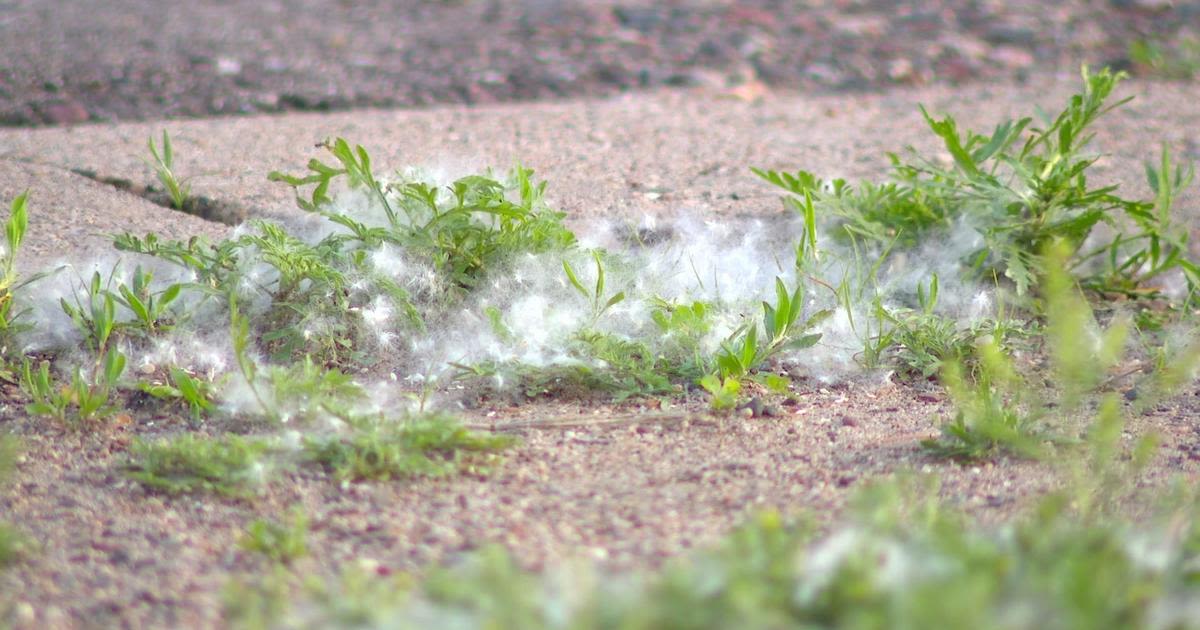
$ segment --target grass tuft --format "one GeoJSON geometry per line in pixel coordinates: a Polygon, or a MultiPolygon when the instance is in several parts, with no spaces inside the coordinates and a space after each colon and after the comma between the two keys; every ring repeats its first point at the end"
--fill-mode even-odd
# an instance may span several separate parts
{"type": "Polygon", "coordinates": [[[439,477],[461,472],[483,473],[497,461],[496,453],[512,445],[515,440],[506,436],[481,435],[464,428],[452,416],[433,414],[396,421],[361,421],[359,429],[346,438],[308,438],[304,448],[309,458],[332,472],[337,479],[350,480],[383,479],[406,479],[416,477],[439,477]]]}
{"type": "Polygon", "coordinates": [[[248,498],[260,491],[269,479],[271,471],[264,460],[269,448],[268,442],[231,435],[214,438],[201,437],[194,434],[184,434],[171,439],[154,442],[135,440],[130,449],[131,458],[127,466],[129,476],[151,489],[174,495],[201,492],[211,492],[235,498],[248,498]]]}

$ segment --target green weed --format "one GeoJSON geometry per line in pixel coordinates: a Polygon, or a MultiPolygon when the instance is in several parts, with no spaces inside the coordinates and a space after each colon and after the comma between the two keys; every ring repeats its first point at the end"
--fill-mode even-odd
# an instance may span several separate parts
{"type": "Polygon", "coordinates": [[[1001,453],[1025,457],[1038,457],[1048,454],[1048,443],[1068,441],[1049,431],[1051,425],[1062,425],[1079,407],[1084,397],[1096,391],[1113,368],[1123,359],[1128,325],[1119,319],[1101,332],[1092,311],[1061,263],[1067,259],[1069,248],[1062,243],[1051,247],[1044,257],[1050,261],[1042,284],[1046,302],[1046,337],[1051,368],[1051,376],[1057,395],[1053,408],[1060,416],[1055,423],[1048,416],[1048,406],[1039,393],[1040,388],[1018,373],[996,337],[977,348],[978,364],[974,383],[967,382],[959,362],[947,363],[941,377],[955,404],[955,419],[943,428],[942,439],[924,441],[924,446],[936,454],[961,459],[977,459],[1001,453]]]}
{"type": "Polygon", "coordinates": [[[658,356],[646,343],[625,338],[613,333],[604,333],[585,329],[575,335],[573,347],[579,356],[599,363],[599,369],[593,370],[578,365],[573,371],[592,389],[611,393],[615,402],[637,396],[648,396],[673,393],[677,390],[671,379],[679,374],[683,368],[658,356]]]}
{"type": "Polygon", "coordinates": [[[118,409],[111,401],[111,396],[116,388],[124,371],[126,360],[125,355],[115,348],[110,348],[90,379],[84,376],[82,369],[76,367],[68,384],[58,384],[52,375],[49,361],[43,361],[36,370],[27,358],[24,362],[20,382],[22,390],[32,401],[25,408],[30,415],[49,417],[63,424],[78,427],[103,419],[115,413],[118,409]]]}
{"type": "Polygon", "coordinates": [[[131,459],[127,465],[128,475],[149,488],[170,494],[182,494],[200,492],[212,492],[230,497],[245,498],[252,496],[262,488],[269,479],[270,469],[263,460],[270,449],[267,442],[229,434],[213,439],[190,434],[184,434],[173,439],[153,442],[136,439],[130,447],[131,459]]]}
{"type": "Polygon", "coordinates": [[[155,172],[156,176],[168,195],[174,208],[182,211],[190,196],[190,185],[186,179],[180,180],[174,171],[174,155],[172,145],[168,133],[164,129],[162,133],[161,152],[155,144],[154,138],[150,137],[147,144],[152,160],[148,162],[155,172]]]}
{"type": "Polygon", "coordinates": [[[196,276],[194,284],[185,288],[193,288],[210,295],[224,295],[234,283],[240,268],[238,254],[244,243],[236,239],[223,240],[215,244],[211,243],[204,236],[195,236],[185,241],[163,241],[155,234],[151,233],[141,237],[127,233],[113,236],[115,249],[154,257],[178,266],[196,276]]]}
{"type": "Polygon", "coordinates": [[[740,377],[746,375],[779,353],[809,348],[820,340],[821,334],[806,332],[833,314],[830,310],[820,311],[801,320],[804,303],[803,285],[799,281],[790,295],[782,279],[776,278],[776,304],[763,301],[763,331],[766,336],[760,341],[758,325],[753,323],[736,332],[723,344],[715,359],[716,364],[722,377],[740,377]]]}
{"type": "Polygon", "coordinates": [[[336,369],[323,369],[307,357],[303,360],[284,367],[272,366],[269,370],[266,381],[269,385],[269,391],[273,401],[269,403],[272,409],[285,410],[281,420],[286,422],[292,419],[303,421],[324,415],[343,417],[350,413],[353,405],[366,399],[365,390],[349,376],[336,369]]]}
{"type": "Polygon", "coordinates": [[[596,279],[594,288],[585,287],[568,261],[564,259],[562,263],[563,269],[572,287],[582,295],[589,303],[591,307],[591,321],[583,328],[589,328],[594,325],[607,310],[624,300],[626,296],[622,290],[606,297],[605,288],[606,276],[601,253],[593,249],[592,254],[596,269],[596,279]]]}
{"type": "Polygon", "coordinates": [[[433,414],[401,420],[362,420],[358,429],[349,437],[309,438],[304,446],[308,457],[331,471],[339,479],[359,480],[368,479],[400,479],[444,476],[465,470],[482,471],[495,460],[494,453],[510,446],[514,440],[505,436],[489,436],[472,433],[449,416],[433,414]]]}
{"type": "Polygon", "coordinates": [[[401,181],[385,185],[372,173],[369,156],[362,146],[351,147],[343,138],[322,144],[338,162],[331,166],[313,158],[308,165],[311,175],[292,176],[277,172],[270,173],[269,179],[285,183],[297,189],[297,202],[302,209],[318,213],[345,226],[362,242],[371,245],[390,243],[428,258],[437,269],[447,275],[453,286],[468,290],[476,286],[485,274],[516,254],[566,250],[573,246],[576,237],[562,225],[563,214],[545,208],[542,200],[545,184],[532,182],[532,171],[519,167],[514,169],[505,183],[488,176],[474,175],[456,180],[444,191],[420,181],[401,181]],[[368,226],[344,215],[328,213],[325,209],[331,201],[328,192],[333,179],[345,176],[351,188],[365,187],[386,214],[387,225],[368,226]],[[308,200],[299,195],[299,188],[314,185],[308,200]]]}
{"type": "Polygon", "coordinates": [[[40,273],[25,278],[16,271],[16,259],[28,226],[27,200],[29,194],[23,193],[12,200],[9,217],[5,223],[5,245],[0,252],[0,377],[8,374],[7,359],[13,349],[16,337],[20,333],[30,329],[32,325],[18,321],[28,312],[15,307],[15,294],[23,287],[45,275],[40,273]]]}
{"type": "Polygon", "coordinates": [[[917,285],[917,309],[894,308],[888,309],[877,303],[881,318],[890,325],[882,340],[885,346],[878,351],[880,356],[889,355],[902,374],[927,378],[936,376],[950,363],[958,363],[969,377],[976,371],[979,362],[975,351],[979,343],[995,343],[1001,348],[1007,348],[1011,337],[1023,333],[1023,326],[1014,320],[985,318],[974,320],[964,324],[936,312],[939,290],[938,274],[932,274],[928,285],[917,285]]]}
{"type": "Polygon", "coordinates": [[[308,554],[307,538],[308,520],[301,508],[294,508],[287,523],[264,519],[258,519],[249,524],[244,535],[238,543],[241,548],[264,556],[271,561],[276,563],[287,564],[308,554]]]}
{"type": "Polygon", "coordinates": [[[1180,271],[1192,288],[1200,282],[1200,274],[1187,252],[1186,231],[1172,216],[1174,198],[1190,182],[1192,169],[1173,168],[1165,147],[1159,165],[1148,169],[1157,195],[1153,201],[1127,200],[1116,195],[1116,187],[1090,187],[1086,174],[1097,158],[1084,153],[1092,138],[1091,126],[1104,114],[1130,100],[1108,101],[1124,75],[1106,70],[1093,74],[1084,69],[1082,89],[1055,118],[1045,118],[1038,127],[1031,118],[1002,122],[989,135],[960,130],[952,117],[937,119],[922,109],[927,124],[954,160],[950,168],[914,153],[909,162],[892,155],[895,182],[879,185],[867,183],[856,188],[842,180],[826,182],[805,171],[792,174],[756,169],[757,175],[791,193],[786,202],[797,210],[809,205],[835,226],[834,234],[871,243],[883,251],[895,245],[904,249],[941,236],[964,221],[978,231],[985,244],[964,258],[964,270],[978,278],[1002,276],[1012,281],[1019,295],[1028,292],[1046,270],[1041,252],[1053,242],[1065,242],[1069,252],[1066,265],[1086,288],[1105,294],[1139,295],[1165,274],[1180,271]],[[1115,227],[1112,238],[1084,252],[1083,248],[1100,223],[1115,227]]]}
{"type": "Polygon", "coordinates": [[[83,284],[83,301],[76,295],[76,302],[73,306],[64,297],[60,301],[61,309],[68,315],[90,351],[97,357],[103,356],[117,324],[116,311],[116,299],[112,291],[105,288],[101,274],[96,270],[89,281],[83,284]]]}
{"type": "Polygon", "coordinates": [[[1044,425],[1044,418],[1028,389],[1030,385],[1020,377],[998,343],[994,341],[978,348],[979,363],[974,381],[968,381],[958,362],[947,363],[941,374],[942,381],[955,406],[954,419],[943,427],[940,439],[925,440],[922,444],[929,451],[940,456],[963,460],[975,460],[1001,455],[1032,458],[1044,457],[1048,452],[1047,445],[1053,438],[1044,425]]]}
{"type": "Polygon", "coordinates": [[[1200,38],[1194,36],[1190,37],[1178,37],[1168,40],[1138,39],[1129,44],[1129,57],[1132,62],[1149,73],[1162,78],[1177,80],[1188,80],[1200,76],[1200,38]]]}
{"type": "Polygon", "coordinates": [[[170,330],[178,316],[171,310],[171,305],[180,295],[184,285],[180,283],[171,284],[161,291],[152,291],[153,272],[145,271],[140,265],[135,268],[131,286],[123,283],[118,285],[116,294],[111,296],[115,301],[134,315],[134,319],[122,328],[147,337],[152,337],[162,332],[170,330]]]}
{"type": "Polygon", "coordinates": [[[676,365],[676,371],[681,377],[693,379],[712,370],[712,357],[707,353],[703,344],[705,339],[712,331],[712,305],[701,300],[681,305],[654,297],[651,301],[652,308],[651,317],[661,336],[659,342],[659,353],[670,363],[676,365]]]}
{"type": "Polygon", "coordinates": [[[213,399],[213,384],[200,378],[194,377],[186,371],[172,365],[168,370],[168,377],[165,383],[144,383],[139,387],[146,393],[156,398],[171,401],[177,401],[187,408],[193,423],[199,423],[205,414],[212,412],[216,408],[213,399]]]}
{"type": "Polygon", "coordinates": [[[306,355],[303,360],[285,366],[271,365],[262,371],[250,355],[250,320],[240,312],[236,298],[230,298],[229,303],[231,322],[231,335],[235,357],[245,383],[263,416],[273,422],[282,423],[294,420],[301,422],[323,415],[346,416],[350,414],[353,405],[366,397],[360,385],[339,370],[323,368],[306,355]]]}
{"type": "Polygon", "coordinates": [[[738,396],[741,390],[741,383],[736,377],[728,376],[722,378],[716,374],[709,374],[699,380],[699,384],[710,396],[710,407],[716,411],[726,411],[736,408],[738,401],[738,396]]]}
{"type": "MultiPolygon", "coordinates": [[[[340,140],[325,145],[337,159],[338,167],[310,162],[311,176],[295,178],[275,173],[271,178],[298,187],[314,184],[311,200],[301,205],[337,225],[333,233],[315,243],[303,240],[276,223],[255,221],[253,232],[213,245],[201,239],[177,242],[123,235],[116,238],[116,248],[154,256],[182,267],[196,277],[196,282],[149,291],[149,278],[139,287],[112,293],[112,297],[128,303],[145,329],[157,327],[155,305],[162,311],[183,292],[195,290],[224,302],[263,303],[255,296],[267,296],[267,311],[251,313],[246,338],[256,340],[253,350],[262,351],[276,364],[286,364],[308,357],[321,366],[369,366],[377,360],[377,322],[364,320],[364,312],[392,314],[386,324],[399,333],[423,331],[425,317],[453,304],[490,273],[501,271],[517,254],[569,249],[575,237],[561,225],[562,214],[547,209],[541,200],[544,184],[533,183],[529,170],[515,169],[507,183],[485,176],[466,176],[443,190],[420,181],[386,184],[371,171],[369,154],[340,140]],[[396,246],[420,263],[428,264],[446,278],[447,295],[429,296],[419,306],[400,283],[375,267],[371,256],[385,246],[396,246]],[[384,222],[372,223],[328,210],[330,183],[343,176],[351,187],[367,187],[376,208],[383,209],[384,222]],[[271,272],[250,271],[264,264],[271,272]],[[147,296],[158,297],[153,306],[147,296]]],[[[105,320],[105,292],[95,286],[95,308],[75,308],[73,317],[83,324],[105,320]]]]}

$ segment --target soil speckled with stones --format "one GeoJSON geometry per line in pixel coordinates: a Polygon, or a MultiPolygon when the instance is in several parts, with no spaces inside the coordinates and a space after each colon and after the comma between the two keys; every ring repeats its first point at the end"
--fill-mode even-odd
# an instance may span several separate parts
{"type": "MultiPolygon", "coordinates": [[[[237,546],[247,524],[265,515],[283,519],[292,507],[301,506],[309,521],[309,552],[298,570],[331,578],[347,565],[371,567],[382,576],[397,571],[419,572],[433,562],[452,562],[482,545],[502,544],[527,568],[544,568],[571,558],[590,558],[613,570],[657,565],[671,556],[711,543],[750,514],[767,508],[808,515],[827,526],[860,484],[883,473],[917,471],[942,475],[944,498],[986,522],[1006,518],[1056,483],[1051,465],[1006,459],[965,466],[934,459],[920,450],[919,440],[937,434],[935,420],[948,412],[941,394],[891,385],[799,386],[793,400],[774,418],[714,417],[688,405],[664,413],[634,405],[597,407],[564,402],[478,408],[467,421],[518,435],[522,442],[491,475],[404,482],[340,484],[307,468],[286,473],[257,499],[241,501],[204,496],[167,497],[149,492],[120,472],[133,436],[160,437],[182,429],[183,421],[135,424],[94,433],[62,433],[35,422],[4,423],[21,435],[26,449],[13,484],[0,493],[0,508],[13,525],[32,536],[39,548],[28,560],[0,574],[0,604],[11,604],[19,628],[220,626],[221,597],[232,576],[264,570],[260,560],[237,546]],[[611,422],[626,414],[629,422],[611,422]]],[[[1200,456],[1193,444],[1198,392],[1189,392],[1134,420],[1129,438],[1154,430],[1162,439],[1160,454],[1142,483],[1159,484],[1181,474],[1194,479],[1200,470],[1200,456]]]]}

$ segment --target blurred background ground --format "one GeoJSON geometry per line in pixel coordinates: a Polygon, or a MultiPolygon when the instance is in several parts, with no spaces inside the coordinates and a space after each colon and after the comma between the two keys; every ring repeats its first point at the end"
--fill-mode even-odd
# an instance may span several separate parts
{"type": "Polygon", "coordinates": [[[727,89],[865,90],[894,85],[1024,80],[1034,73],[1076,71],[1080,62],[1177,76],[1193,74],[1200,65],[1200,1],[1130,0],[1070,0],[1050,4],[1033,0],[816,0],[809,2],[777,0],[200,0],[188,2],[149,0],[0,0],[0,124],[18,126],[301,110],[327,110],[595,96],[658,86],[703,86],[727,89]]]}

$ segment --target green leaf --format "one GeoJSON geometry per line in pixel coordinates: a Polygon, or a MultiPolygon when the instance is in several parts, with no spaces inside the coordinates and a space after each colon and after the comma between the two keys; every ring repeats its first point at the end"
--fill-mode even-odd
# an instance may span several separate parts
{"type": "Polygon", "coordinates": [[[563,269],[570,282],[586,299],[591,297],[577,277],[572,267],[568,261],[564,259],[562,262],[563,269]]]}
{"type": "Polygon", "coordinates": [[[822,334],[818,333],[814,333],[800,336],[790,341],[783,346],[783,349],[792,351],[810,348],[816,344],[822,338],[822,334]]]}
{"type": "Polygon", "coordinates": [[[605,310],[621,302],[626,298],[626,294],[623,292],[618,292],[618,293],[609,298],[609,299],[605,304],[602,310],[605,310]]]}
{"type": "Polygon", "coordinates": [[[920,110],[931,130],[942,139],[946,148],[954,159],[959,168],[971,176],[978,176],[980,172],[973,158],[962,145],[957,129],[955,120],[950,115],[941,120],[934,119],[922,105],[920,110]]]}
{"type": "Polygon", "coordinates": [[[117,287],[123,298],[124,305],[132,311],[138,319],[148,324],[152,322],[152,317],[139,297],[125,285],[117,287]]]}
{"type": "Polygon", "coordinates": [[[26,208],[27,204],[28,192],[23,192],[14,199],[11,204],[10,216],[5,226],[6,238],[8,245],[5,255],[9,263],[15,259],[16,253],[20,247],[27,229],[28,218],[26,208]]]}
{"type": "Polygon", "coordinates": [[[160,311],[163,310],[179,297],[183,288],[182,284],[175,283],[169,286],[160,296],[158,302],[160,311]]]}

